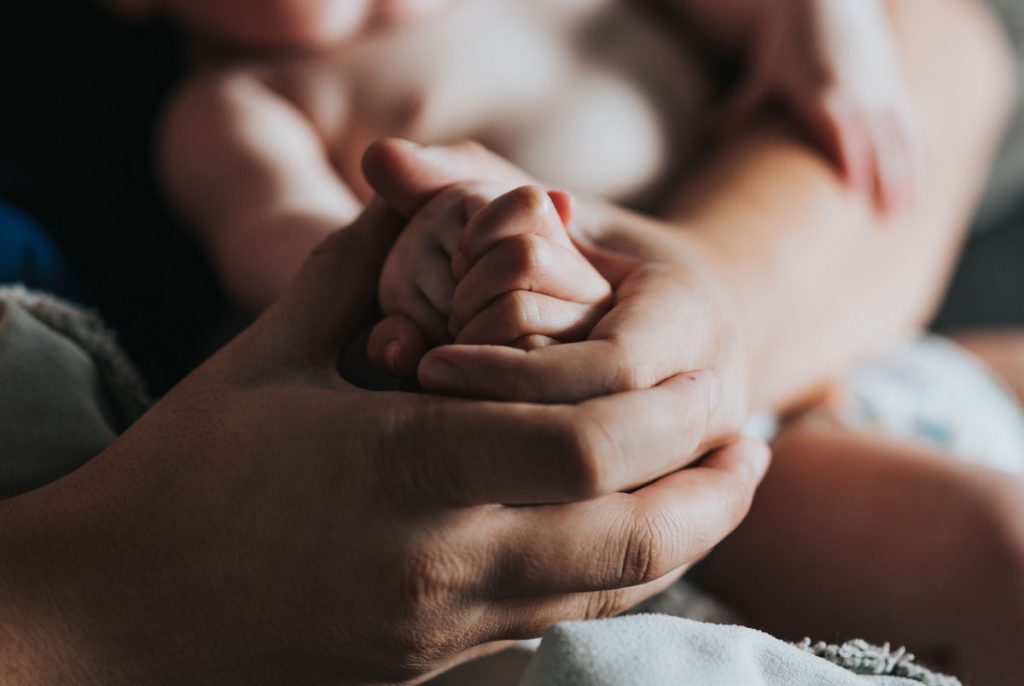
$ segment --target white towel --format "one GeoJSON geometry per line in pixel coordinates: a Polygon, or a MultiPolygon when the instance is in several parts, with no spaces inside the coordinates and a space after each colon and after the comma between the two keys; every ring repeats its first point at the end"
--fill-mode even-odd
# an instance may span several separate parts
{"type": "Polygon", "coordinates": [[[762,632],[738,626],[707,624],[667,615],[630,615],[609,620],[565,623],[550,627],[519,686],[922,686],[958,686],[958,680],[932,673],[913,663],[913,656],[901,650],[893,652],[888,647],[876,648],[859,641],[844,646],[794,645],[774,638],[762,632]]]}

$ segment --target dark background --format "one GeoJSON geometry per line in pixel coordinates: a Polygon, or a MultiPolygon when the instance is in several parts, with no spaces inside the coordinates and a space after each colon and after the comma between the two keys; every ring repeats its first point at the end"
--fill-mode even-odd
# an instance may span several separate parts
{"type": "Polygon", "coordinates": [[[111,18],[91,0],[0,0],[0,197],[33,215],[52,233],[84,284],[88,298],[113,328],[156,392],[161,392],[193,367],[224,304],[206,261],[195,243],[176,227],[158,191],[154,171],[153,148],[158,117],[166,97],[183,71],[174,33],[163,25],[133,25],[111,18]]]}
{"type": "MultiPolygon", "coordinates": [[[[174,222],[159,192],[154,172],[153,147],[159,115],[170,91],[182,74],[183,62],[173,30],[162,24],[134,25],[111,17],[90,0],[0,0],[0,198],[27,211],[50,230],[84,283],[88,300],[119,333],[121,340],[157,393],[163,392],[209,352],[215,328],[226,312],[226,303],[199,248],[174,222]]],[[[938,325],[943,328],[1024,322],[1024,202],[1000,225],[972,240],[938,325]]]]}

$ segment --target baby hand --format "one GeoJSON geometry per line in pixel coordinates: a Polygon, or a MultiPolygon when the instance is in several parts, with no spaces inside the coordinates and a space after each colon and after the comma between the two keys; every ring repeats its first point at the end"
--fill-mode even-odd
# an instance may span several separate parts
{"type": "Polygon", "coordinates": [[[835,158],[850,186],[874,199],[882,211],[893,211],[911,201],[921,163],[907,97],[883,0],[762,0],[762,18],[756,25],[750,78],[724,116],[727,126],[748,115],[766,99],[777,96],[792,108],[816,140],[835,158]]]}
{"type": "Polygon", "coordinates": [[[610,305],[611,287],[573,244],[569,232],[574,206],[570,195],[526,185],[491,200],[487,189],[477,185],[462,185],[441,193],[413,218],[393,248],[382,271],[379,298],[386,318],[371,332],[368,349],[371,362],[402,377],[414,376],[420,359],[429,347],[451,343],[478,345],[508,345],[525,349],[583,339],[610,305]]]}

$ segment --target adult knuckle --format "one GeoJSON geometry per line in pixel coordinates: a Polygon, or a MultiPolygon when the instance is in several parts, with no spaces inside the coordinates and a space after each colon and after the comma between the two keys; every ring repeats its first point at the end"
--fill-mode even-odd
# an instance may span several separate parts
{"type": "Polygon", "coordinates": [[[587,499],[604,495],[614,490],[613,475],[610,468],[614,461],[617,450],[615,441],[604,422],[589,415],[584,415],[567,430],[561,462],[563,479],[569,492],[576,498],[587,499]]]}
{"type": "Polygon", "coordinates": [[[678,515],[673,522],[673,540],[679,542],[687,550],[695,552],[705,553],[715,547],[725,536],[726,532],[714,523],[719,520],[708,518],[704,512],[690,511],[686,513],[678,515]]]}
{"type": "Polygon", "coordinates": [[[389,403],[378,434],[383,437],[373,449],[378,456],[376,463],[377,489],[395,502],[414,507],[421,506],[426,502],[457,503],[465,501],[464,481],[456,476],[454,462],[422,456],[421,446],[452,439],[441,411],[432,405],[415,405],[403,403],[389,403]]]}
{"type": "Polygon", "coordinates": [[[608,392],[613,393],[627,391],[638,390],[641,386],[641,376],[640,371],[634,366],[625,362],[621,361],[613,367],[610,378],[608,392]]]}
{"type": "Polygon", "coordinates": [[[614,393],[646,389],[654,385],[658,380],[654,378],[651,363],[637,356],[629,343],[617,340],[609,341],[613,347],[612,364],[608,385],[608,393],[614,393]]]}
{"type": "Polygon", "coordinates": [[[438,621],[429,625],[408,627],[405,631],[397,632],[393,644],[380,653],[385,666],[388,683],[405,684],[419,683],[423,675],[433,669],[461,647],[454,645],[448,630],[438,621]]]}
{"type": "Polygon", "coordinates": [[[398,565],[396,571],[396,596],[404,607],[414,614],[446,606],[457,591],[465,575],[464,564],[457,555],[440,547],[428,549],[416,549],[407,552],[398,565]]]}
{"type": "Polygon", "coordinates": [[[620,591],[610,590],[591,593],[586,599],[583,613],[586,619],[600,619],[614,617],[621,614],[629,609],[630,605],[625,594],[620,591]]]}
{"type": "Polygon", "coordinates": [[[621,564],[619,579],[620,585],[624,587],[644,584],[658,579],[667,574],[674,568],[668,548],[668,542],[677,529],[660,513],[637,508],[627,524],[627,535],[620,553],[621,564]]]}

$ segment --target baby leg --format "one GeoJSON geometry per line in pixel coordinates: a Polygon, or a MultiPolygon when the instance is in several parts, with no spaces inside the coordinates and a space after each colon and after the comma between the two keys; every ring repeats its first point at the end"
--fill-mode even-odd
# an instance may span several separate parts
{"type": "Polygon", "coordinates": [[[1024,480],[952,459],[925,446],[852,431],[808,418],[789,425],[775,441],[775,461],[746,522],[710,556],[698,571],[698,580],[745,616],[750,623],[788,639],[861,636],[869,640],[897,642],[974,683],[1001,686],[1020,683],[1024,642],[1024,480]]]}

